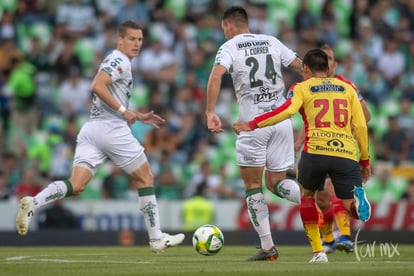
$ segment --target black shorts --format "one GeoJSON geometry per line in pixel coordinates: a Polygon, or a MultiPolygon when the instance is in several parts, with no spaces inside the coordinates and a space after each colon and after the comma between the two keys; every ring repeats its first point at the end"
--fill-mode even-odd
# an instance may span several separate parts
{"type": "Polygon", "coordinates": [[[309,153],[302,152],[302,154],[298,166],[298,181],[304,188],[312,191],[316,191],[321,187],[323,187],[327,175],[331,178],[334,188],[337,197],[341,199],[349,199],[353,198],[353,190],[355,186],[362,186],[362,181],[359,164],[355,161],[350,159],[309,153]]]}

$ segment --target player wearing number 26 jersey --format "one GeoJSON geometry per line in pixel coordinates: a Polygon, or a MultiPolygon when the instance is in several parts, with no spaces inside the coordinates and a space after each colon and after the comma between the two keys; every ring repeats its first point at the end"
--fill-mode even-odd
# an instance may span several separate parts
{"type": "Polygon", "coordinates": [[[336,78],[328,77],[328,55],[320,49],[312,49],[304,56],[303,63],[305,80],[295,86],[293,90],[288,93],[286,102],[274,110],[258,116],[248,122],[237,122],[233,124],[233,129],[239,134],[278,123],[300,112],[304,122],[306,136],[304,149],[298,165],[298,180],[302,187],[300,213],[303,224],[314,254],[310,262],[327,262],[328,260],[323,248],[319,230],[318,221],[319,217],[315,200],[315,192],[324,182],[327,174],[331,177],[336,194],[341,200],[346,210],[355,218],[365,221],[369,220],[371,209],[361,183],[369,179],[371,172],[369,165],[368,140],[368,131],[363,111],[356,92],[351,85],[336,78]],[[358,142],[360,152],[358,165],[357,152],[354,136],[355,135],[358,142]]]}
{"type": "Polygon", "coordinates": [[[361,154],[360,160],[369,160],[368,150],[366,124],[365,118],[357,94],[352,86],[336,78],[311,78],[303,82],[298,83],[288,95],[288,99],[283,106],[268,113],[256,118],[249,123],[252,129],[269,125],[288,118],[299,111],[304,121],[305,131],[307,137],[304,144],[304,152],[316,154],[321,154],[340,157],[357,160],[357,150],[353,133],[351,127],[354,126],[354,133],[360,143],[361,154]]]}

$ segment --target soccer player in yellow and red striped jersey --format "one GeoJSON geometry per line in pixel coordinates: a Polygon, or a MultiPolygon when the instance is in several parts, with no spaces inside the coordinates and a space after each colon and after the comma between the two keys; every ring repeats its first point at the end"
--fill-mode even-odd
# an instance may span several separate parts
{"type": "MultiPolygon", "coordinates": [[[[322,235],[324,251],[327,253],[333,253],[336,249],[343,250],[348,253],[353,252],[354,246],[350,236],[351,232],[350,219],[343,205],[341,200],[336,197],[331,179],[327,177],[324,183],[317,192],[316,195],[317,204],[321,212],[320,228],[322,235]],[[340,235],[335,241],[334,232],[334,220],[338,229],[340,235]]],[[[323,45],[320,49],[324,51],[328,57],[328,65],[329,69],[327,75],[329,77],[334,77],[347,83],[353,87],[357,94],[367,123],[369,121],[371,116],[363,98],[355,84],[344,77],[334,73],[337,65],[333,49],[328,45],[323,45]]],[[[301,147],[305,138],[304,128],[295,141],[295,151],[298,151],[301,147]]],[[[294,85],[288,90],[293,90],[295,83],[294,85]]]]}
{"type": "Polygon", "coordinates": [[[368,147],[368,132],[362,108],[354,89],[351,85],[336,78],[327,77],[328,67],[328,56],[320,49],[313,49],[306,54],[303,60],[303,64],[305,80],[295,86],[294,90],[288,93],[288,98],[284,104],[273,110],[258,116],[248,122],[238,122],[233,124],[234,131],[238,133],[275,124],[292,116],[299,111],[304,121],[306,137],[302,154],[298,167],[298,179],[303,189],[300,212],[304,227],[313,251],[314,255],[310,262],[328,262],[327,256],[323,251],[318,224],[318,212],[315,200],[314,194],[324,182],[327,174],[331,177],[337,197],[341,199],[346,210],[355,218],[365,221],[369,220],[371,209],[361,183],[368,180],[371,174],[368,147]],[[357,155],[357,148],[354,135],[357,139],[359,150],[359,161],[357,155]]]}

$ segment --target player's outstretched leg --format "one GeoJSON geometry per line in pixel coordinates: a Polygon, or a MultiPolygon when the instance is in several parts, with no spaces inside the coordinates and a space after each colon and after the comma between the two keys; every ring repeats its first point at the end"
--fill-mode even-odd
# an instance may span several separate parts
{"type": "Polygon", "coordinates": [[[163,252],[165,248],[176,246],[182,243],[185,237],[185,235],[181,233],[175,235],[171,235],[166,233],[163,233],[161,238],[159,239],[154,239],[149,242],[151,250],[155,253],[159,253],[163,252]]]}
{"type": "Polygon", "coordinates": [[[33,199],[33,197],[31,197],[27,196],[22,198],[19,203],[19,210],[16,219],[16,227],[19,234],[20,235],[26,235],[28,231],[31,220],[33,218],[35,210],[33,199]]]}
{"type": "Polygon", "coordinates": [[[278,251],[274,245],[270,250],[268,250],[260,249],[257,254],[247,259],[247,261],[273,261],[277,260],[279,255],[278,251]]]}
{"type": "Polygon", "coordinates": [[[281,180],[274,184],[274,194],[282,198],[284,198],[294,203],[300,204],[301,192],[298,183],[292,179],[290,179],[286,178],[281,180]]]}
{"type": "Polygon", "coordinates": [[[369,202],[367,199],[364,189],[361,187],[355,187],[354,191],[355,207],[355,208],[360,220],[364,222],[368,221],[370,217],[371,213],[371,207],[369,202]]]}

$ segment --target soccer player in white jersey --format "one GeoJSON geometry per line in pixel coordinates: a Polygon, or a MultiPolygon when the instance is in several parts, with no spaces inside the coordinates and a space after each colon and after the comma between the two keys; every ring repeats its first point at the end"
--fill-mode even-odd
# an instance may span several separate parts
{"type": "MultiPolygon", "coordinates": [[[[230,73],[239,107],[239,120],[245,121],[250,120],[256,116],[271,110],[284,103],[284,84],[281,71],[282,66],[289,67],[302,74],[302,62],[293,51],[289,49],[275,37],[267,35],[250,33],[247,12],[241,7],[231,7],[225,11],[222,20],[222,29],[227,40],[219,49],[209,78],[207,90],[207,105],[206,110],[208,129],[216,134],[223,131],[221,120],[215,112],[215,108],[221,85],[222,76],[226,73],[230,73]]],[[[279,124],[250,132],[244,132],[238,136],[236,144],[237,158],[241,176],[244,182],[246,194],[246,201],[251,222],[260,239],[261,248],[257,254],[248,259],[249,261],[274,260],[278,259],[278,252],[272,239],[269,217],[269,212],[262,189],[262,179],[265,168],[265,183],[267,188],[276,195],[286,198],[297,203],[300,201],[300,193],[298,185],[295,181],[286,178],[286,171],[294,166],[294,142],[292,125],[289,119],[279,124]]]]}
{"type": "Polygon", "coordinates": [[[132,134],[129,126],[138,120],[157,128],[166,121],[152,112],[144,113],[138,112],[128,109],[128,102],[133,84],[132,81],[131,60],[139,54],[143,41],[143,33],[141,27],[133,21],[125,21],[119,25],[117,33],[117,49],[107,56],[101,65],[90,87],[93,94],[93,103],[90,114],[90,120],[83,125],[78,135],[71,178],[65,180],[52,182],[34,197],[25,197],[20,200],[19,211],[16,220],[17,231],[21,235],[26,235],[32,218],[37,209],[50,203],[71,196],[78,196],[85,188],[94,175],[97,167],[108,158],[116,165],[128,173],[138,192],[139,200],[139,208],[143,215],[149,237],[149,243],[152,251],[158,253],[168,247],[180,244],[184,239],[184,234],[170,235],[161,231],[157,202],[153,187],[153,176],[142,146],[132,134]]]}

